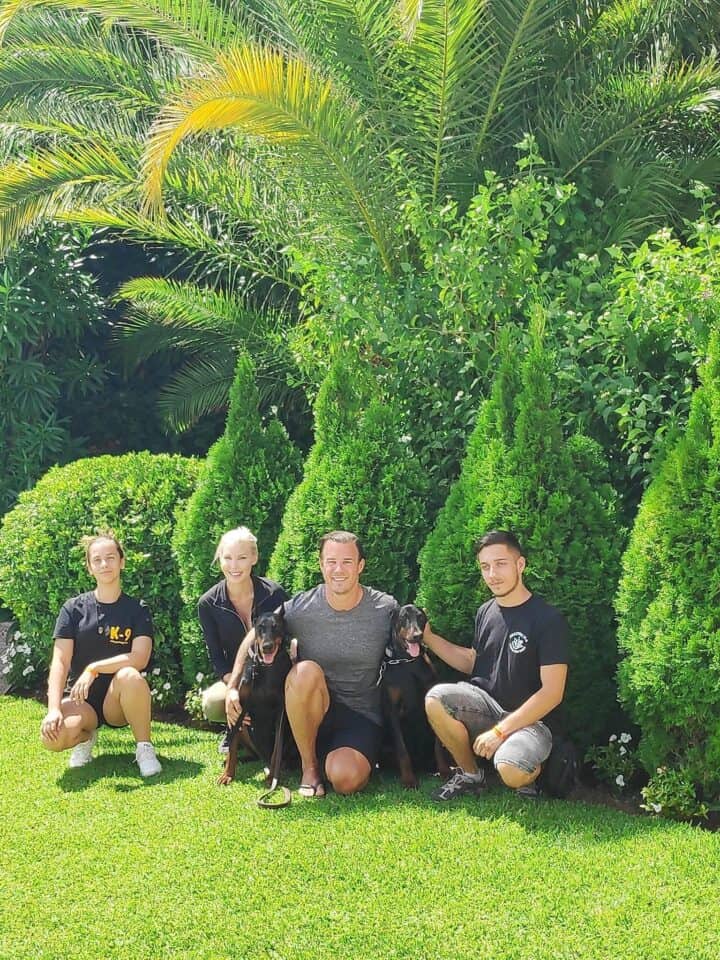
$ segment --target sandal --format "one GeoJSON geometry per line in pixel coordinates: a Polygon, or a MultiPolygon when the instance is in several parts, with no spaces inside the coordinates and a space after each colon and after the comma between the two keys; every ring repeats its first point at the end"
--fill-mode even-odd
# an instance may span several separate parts
{"type": "Polygon", "coordinates": [[[325,786],[324,782],[321,780],[313,784],[305,783],[301,783],[298,789],[298,794],[303,797],[309,799],[320,799],[326,796],[325,786]]]}

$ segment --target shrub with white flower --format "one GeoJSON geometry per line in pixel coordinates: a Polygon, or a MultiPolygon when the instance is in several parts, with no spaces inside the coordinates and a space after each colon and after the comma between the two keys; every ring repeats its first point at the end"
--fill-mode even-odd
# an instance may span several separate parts
{"type": "Polygon", "coordinates": [[[631,747],[632,735],[626,732],[610,735],[607,746],[592,747],[586,754],[586,758],[592,765],[597,774],[598,778],[609,783],[614,790],[623,791],[628,787],[638,769],[638,762],[635,749],[631,747]]]}
{"type": "Polygon", "coordinates": [[[696,787],[685,770],[663,766],[657,768],[656,772],[641,792],[643,799],[641,807],[652,814],[679,820],[705,819],[711,808],[699,799],[696,787]]]}
{"type": "Polygon", "coordinates": [[[19,689],[34,689],[40,686],[44,679],[42,667],[30,644],[20,631],[16,630],[7,642],[5,649],[0,656],[0,676],[12,687],[19,689]]]}
{"type": "Polygon", "coordinates": [[[184,703],[185,709],[191,718],[195,720],[203,720],[204,716],[202,710],[202,693],[207,685],[203,672],[197,672],[195,679],[195,685],[186,692],[184,703]]]}

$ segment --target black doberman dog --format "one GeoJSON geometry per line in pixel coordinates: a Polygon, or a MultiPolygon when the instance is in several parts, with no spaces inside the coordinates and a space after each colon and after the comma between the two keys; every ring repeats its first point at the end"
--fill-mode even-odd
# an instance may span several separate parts
{"type": "Polygon", "coordinates": [[[426,693],[437,681],[437,673],[420,643],[427,620],[425,612],[414,604],[400,606],[393,618],[390,643],[387,647],[381,683],[385,724],[403,786],[408,789],[416,789],[418,785],[415,770],[437,770],[445,780],[450,776],[448,757],[433,732],[427,720],[424,703],[426,693]]]}
{"type": "Polygon", "coordinates": [[[238,761],[239,747],[241,743],[258,756],[269,769],[266,780],[268,787],[277,783],[286,750],[284,692],[285,680],[291,668],[291,661],[286,647],[287,631],[282,611],[260,615],[254,624],[255,638],[250,648],[238,689],[241,713],[231,730],[229,750],[223,772],[217,782],[222,785],[229,784],[234,778],[238,761]],[[250,717],[249,729],[244,725],[245,715],[250,717]]]}

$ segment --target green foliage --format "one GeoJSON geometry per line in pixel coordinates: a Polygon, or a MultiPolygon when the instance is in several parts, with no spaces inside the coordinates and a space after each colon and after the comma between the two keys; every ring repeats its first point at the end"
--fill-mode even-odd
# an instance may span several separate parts
{"type": "Polygon", "coordinates": [[[473,541],[492,528],[513,529],[528,551],[527,585],[559,608],[567,616],[571,631],[570,671],[565,705],[570,733],[584,747],[607,732],[615,701],[613,675],[616,661],[612,599],[618,575],[621,532],[616,511],[616,496],[607,481],[607,471],[597,444],[577,433],[565,441],[561,427],[562,417],[552,390],[553,359],[535,332],[527,355],[519,362],[520,345],[507,335],[501,350],[501,363],[490,397],[481,407],[459,477],[421,553],[421,598],[437,631],[455,641],[470,645],[475,609],[486,597],[472,549],[473,541]]]}
{"type": "Polygon", "coordinates": [[[620,694],[642,731],[641,755],[649,773],[662,766],[678,769],[701,789],[701,798],[720,795],[720,624],[717,617],[720,592],[720,333],[716,329],[711,336],[708,360],[701,372],[702,384],[694,395],[686,433],[667,455],[659,473],[643,497],[623,563],[623,574],[616,602],[619,621],[619,643],[624,656],[619,669],[620,694]]]}
{"type": "Polygon", "coordinates": [[[184,617],[180,636],[185,680],[190,684],[199,670],[208,673],[207,654],[196,619],[195,606],[199,598],[218,578],[212,559],[219,539],[225,531],[241,525],[248,526],[258,538],[259,572],[263,569],[276,540],[285,503],[299,476],[300,458],[281,424],[275,418],[264,424],[258,410],[259,401],[252,360],[241,353],[237,363],[225,432],[210,450],[200,472],[196,489],[178,519],[173,542],[182,581],[182,597],[189,608],[184,617]]]}
{"type": "Polygon", "coordinates": [[[416,557],[426,529],[427,477],[409,446],[410,436],[401,436],[402,422],[390,398],[381,395],[372,369],[345,356],[335,360],[318,395],[315,407],[315,443],[306,461],[303,479],[288,501],[281,532],[270,565],[270,573],[292,592],[308,588],[319,582],[318,543],[321,536],[332,529],[347,529],[357,534],[363,542],[367,555],[364,582],[392,594],[402,603],[413,595],[417,576],[416,557]]]}
{"type": "Polygon", "coordinates": [[[685,427],[692,394],[697,384],[697,368],[706,353],[709,332],[720,311],[720,230],[709,207],[698,222],[688,227],[689,236],[682,242],[668,230],[660,231],[629,253],[611,247],[611,271],[602,265],[597,257],[580,257],[567,274],[568,293],[576,289],[586,304],[579,309],[565,296],[553,304],[552,328],[560,347],[560,373],[572,418],[581,417],[610,456],[614,480],[632,510],[662,457],[667,439],[685,427]],[[588,293],[596,300],[588,302],[588,293]]]}
{"type": "Polygon", "coordinates": [[[93,278],[77,267],[82,244],[78,236],[55,230],[32,237],[0,263],[0,458],[3,468],[0,477],[0,514],[8,509],[20,491],[31,486],[50,465],[78,453],[78,442],[71,439],[68,416],[70,408],[98,391],[103,384],[104,372],[96,357],[83,346],[83,336],[92,326],[97,326],[103,303],[95,291],[93,278]]]}
{"type": "Polygon", "coordinates": [[[632,736],[628,733],[624,732],[619,735],[613,734],[609,737],[606,745],[591,747],[587,752],[585,758],[587,762],[591,763],[598,777],[609,784],[614,792],[621,793],[630,785],[638,770],[638,761],[636,748],[631,746],[632,736]]]}
{"type": "Polygon", "coordinates": [[[86,568],[79,539],[99,528],[112,528],[124,545],[127,560],[122,586],[129,595],[147,600],[156,630],[151,685],[157,689],[156,699],[168,701],[171,693],[176,695],[179,676],[178,615],[180,608],[180,582],[170,547],[176,507],[193,492],[198,464],[182,457],[141,453],[83,459],[51,470],[31,490],[22,493],[16,506],[5,516],[0,531],[0,594],[17,619],[28,651],[24,658],[16,657],[9,679],[21,687],[37,686],[46,670],[52,645],[54,623],[62,604],[69,598],[94,587],[86,568]]]}
{"type": "Polygon", "coordinates": [[[707,804],[698,800],[695,785],[684,770],[672,769],[664,766],[658,768],[646,786],[641,791],[643,798],[642,808],[655,815],[678,820],[690,820],[705,819],[709,811],[707,804]]]}

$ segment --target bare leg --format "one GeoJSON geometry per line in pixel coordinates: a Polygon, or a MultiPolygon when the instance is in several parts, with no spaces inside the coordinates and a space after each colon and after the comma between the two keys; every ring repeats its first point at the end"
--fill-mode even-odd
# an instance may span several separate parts
{"type": "Polygon", "coordinates": [[[350,747],[341,747],[330,752],[326,759],[325,767],[328,778],[335,791],[340,794],[349,794],[357,792],[363,789],[369,780],[372,770],[369,762],[364,754],[350,747]]]}
{"type": "Polygon", "coordinates": [[[316,753],[316,740],[319,727],[329,707],[330,699],[323,670],[315,661],[302,661],[294,666],[287,677],[285,689],[287,715],[300,755],[302,770],[302,784],[314,785],[320,783],[323,779],[316,753]]]}
{"type": "Polygon", "coordinates": [[[472,750],[469,734],[464,724],[452,717],[445,709],[440,700],[435,697],[427,697],[425,701],[426,713],[431,726],[439,739],[450,752],[458,766],[467,774],[478,774],[478,768],[475,755],[472,750]]]}
{"type": "Polygon", "coordinates": [[[61,702],[60,708],[63,714],[64,722],[55,741],[41,735],[41,742],[45,748],[55,752],[59,752],[73,748],[79,744],[87,741],[98,725],[98,717],[93,708],[85,702],[79,704],[67,698],[61,702]]]}
{"type": "Polygon", "coordinates": [[[113,726],[130,725],[136,742],[150,741],[151,697],[148,684],[138,671],[131,667],[123,667],[114,675],[103,704],[103,712],[108,723],[113,726]]]}
{"type": "Polygon", "coordinates": [[[542,768],[539,764],[531,774],[510,763],[498,762],[496,766],[499,775],[506,786],[516,789],[526,786],[534,782],[540,774],[542,768]]]}

